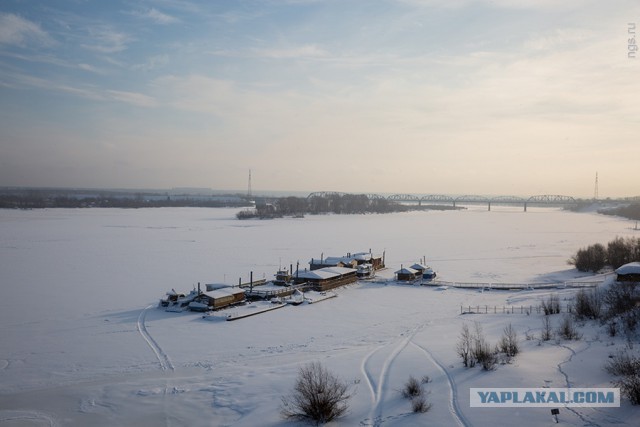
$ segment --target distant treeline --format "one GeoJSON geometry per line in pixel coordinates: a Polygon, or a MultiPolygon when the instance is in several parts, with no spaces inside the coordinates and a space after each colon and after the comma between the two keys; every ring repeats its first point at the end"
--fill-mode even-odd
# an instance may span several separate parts
{"type": "Polygon", "coordinates": [[[640,203],[636,203],[625,206],[623,206],[611,209],[602,210],[598,212],[602,214],[619,216],[634,220],[640,220],[640,203]]]}
{"type": "Polygon", "coordinates": [[[276,199],[269,203],[256,203],[256,208],[242,211],[237,214],[237,219],[260,218],[271,218],[287,216],[302,216],[306,214],[325,214],[329,213],[340,214],[390,213],[421,209],[436,209],[443,210],[456,209],[450,206],[429,206],[405,205],[383,198],[370,198],[363,194],[329,194],[322,196],[314,196],[309,198],[291,197],[284,197],[276,199]]]}
{"type": "Polygon", "coordinates": [[[239,198],[233,199],[214,199],[208,200],[195,197],[191,198],[187,197],[173,198],[169,197],[149,199],[142,196],[92,196],[84,197],[52,196],[35,192],[27,194],[0,195],[0,208],[9,209],[31,209],[54,208],[89,208],[93,207],[110,208],[135,208],[158,207],[243,207],[250,206],[250,202],[239,198]]]}
{"type": "Polygon", "coordinates": [[[615,269],[630,262],[640,261],[640,238],[624,238],[618,237],[608,243],[606,247],[599,243],[581,249],[567,262],[571,265],[573,265],[580,271],[587,271],[596,272],[609,265],[615,269]]]}

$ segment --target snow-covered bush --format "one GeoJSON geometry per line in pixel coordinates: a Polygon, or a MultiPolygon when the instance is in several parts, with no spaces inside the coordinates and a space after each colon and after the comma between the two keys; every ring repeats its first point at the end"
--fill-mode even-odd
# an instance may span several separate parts
{"type": "Polygon", "coordinates": [[[306,420],[316,425],[327,423],[345,414],[348,408],[347,402],[351,396],[349,392],[349,385],[331,373],[319,362],[313,362],[300,368],[292,396],[282,397],[282,407],[281,412],[283,417],[306,420]]]}
{"type": "Polygon", "coordinates": [[[560,303],[559,298],[557,294],[551,294],[547,299],[542,301],[541,306],[545,315],[557,314],[560,313],[560,303]]]}
{"type": "Polygon", "coordinates": [[[475,364],[475,360],[473,360],[472,354],[473,337],[471,333],[467,324],[465,322],[462,326],[458,342],[456,348],[457,353],[462,359],[464,367],[473,367],[475,364]]]}
{"type": "Polygon", "coordinates": [[[554,335],[550,318],[548,316],[544,316],[542,322],[542,326],[541,335],[540,339],[543,341],[548,341],[552,339],[554,335]]]}
{"type": "Polygon", "coordinates": [[[573,319],[570,315],[565,315],[559,326],[557,330],[558,336],[566,340],[579,340],[582,338],[582,334],[579,333],[573,319]]]}
{"type": "Polygon", "coordinates": [[[414,413],[422,413],[426,412],[431,408],[431,404],[427,402],[426,393],[422,386],[430,381],[429,377],[423,377],[422,382],[420,382],[414,377],[411,375],[401,391],[402,396],[411,400],[412,409],[414,413]]]}
{"type": "Polygon", "coordinates": [[[571,265],[574,265],[580,271],[587,271],[596,272],[602,269],[606,265],[607,259],[607,251],[603,245],[599,243],[581,249],[567,262],[571,265]]]}
{"type": "Polygon", "coordinates": [[[410,376],[409,380],[405,384],[401,392],[402,396],[406,398],[412,398],[418,396],[422,394],[422,387],[420,382],[414,377],[410,376]]]}
{"type": "Polygon", "coordinates": [[[425,396],[424,395],[420,395],[415,397],[411,400],[412,410],[415,413],[424,413],[431,409],[431,404],[427,402],[427,400],[425,396]]]}
{"type": "Polygon", "coordinates": [[[498,345],[498,350],[504,354],[509,357],[513,357],[517,355],[520,350],[518,342],[517,334],[510,323],[507,327],[504,328],[502,336],[498,345]]]}
{"type": "Polygon", "coordinates": [[[605,316],[609,319],[633,309],[639,297],[636,283],[630,282],[626,282],[622,283],[615,283],[604,293],[603,298],[606,308],[605,316]]]}
{"type": "Polygon", "coordinates": [[[610,359],[605,366],[605,371],[620,378],[612,382],[615,386],[619,387],[622,395],[626,397],[634,405],[640,405],[640,356],[631,355],[627,352],[619,352],[614,356],[610,356],[610,359]]]}
{"type": "Polygon", "coordinates": [[[597,319],[601,317],[603,302],[603,296],[601,292],[596,289],[588,290],[581,289],[576,295],[575,302],[575,314],[578,318],[597,319]]]}

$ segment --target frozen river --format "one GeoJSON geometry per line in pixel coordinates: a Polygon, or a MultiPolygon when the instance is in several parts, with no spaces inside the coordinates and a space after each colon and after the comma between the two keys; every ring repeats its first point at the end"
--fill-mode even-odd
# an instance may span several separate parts
{"type": "MultiPolygon", "coordinates": [[[[135,422],[139,425],[251,425],[261,419],[263,425],[281,425],[275,400],[291,386],[298,362],[323,359],[361,387],[346,425],[397,412],[391,391],[396,385],[386,377],[377,378],[376,367],[393,364],[389,357],[371,351],[402,336],[412,338],[403,346],[390,349],[406,358],[409,367],[417,357],[425,359],[431,373],[445,381],[448,363],[441,366],[428,360],[446,360],[453,353],[460,304],[483,302],[503,304],[507,295],[479,296],[471,291],[453,291],[432,307],[434,290],[360,285],[342,291],[340,297],[313,307],[288,308],[236,322],[205,322],[192,314],[169,314],[151,307],[168,289],[189,290],[198,283],[237,283],[239,278],[272,278],[279,266],[307,268],[309,259],[363,251],[386,254],[387,274],[425,258],[443,281],[520,282],[561,281],[581,276],[566,263],[577,249],[597,242],[605,244],[617,236],[638,235],[628,220],[589,213],[573,213],[552,209],[519,209],[495,206],[491,212],[478,208],[460,211],[413,212],[381,215],[319,215],[301,219],[235,220],[236,209],[167,208],[130,210],[108,209],[0,210],[0,340],[0,425],[122,425],[135,422]],[[448,339],[431,345],[439,327],[448,339]],[[193,413],[206,414],[206,420],[194,419],[193,413]],[[446,318],[456,329],[446,330],[446,318]],[[373,393],[373,406],[366,395],[373,393]]],[[[451,412],[434,408],[432,418],[446,421],[451,412]]]]}

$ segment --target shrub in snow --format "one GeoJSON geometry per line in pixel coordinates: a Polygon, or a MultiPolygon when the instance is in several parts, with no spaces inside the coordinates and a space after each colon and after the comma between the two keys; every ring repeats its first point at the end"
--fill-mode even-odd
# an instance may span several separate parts
{"type": "Polygon", "coordinates": [[[411,398],[422,395],[422,387],[419,381],[415,377],[411,376],[405,384],[401,392],[402,396],[406,398],[411,398]]]}
{"type": "Polygon", "coordinates": [[[479,362],[482,366],[483,370],[487,371],[491,371],[495,369],[498,362],[498,358],[496,352],[492,350],[488,343],[484,343],[484,344],[480,346],[476,352],[476,356],[479,362]]]}
{"type": "Polygon", "coordinates": [[[634,308],[622,314],[621,317],[622,322],[625,332],[628,337],[632,337],[634,334],[637,328],[640,323],[640,307],[634,307],[634,308]]]}
{"type": "Polygon", "coordinates": [[[282,407],[281,412],[283,417],[306,420],[316,425],[327,423],[345,414],[348,408],[347,402],[350,397],[349,386],[331,373],[318,362],[313,362],[300,368],[292,396],[282,397],[282,407]]]}
{"type": "Polygon", "coordinates": [[[542,301],[541,306],[545,315],[548,315],[560,313],[560,303],[558,295],[552,293],[547,299],[542,301]]]}
{"type": "Polygon", "coordinates": [[[605,366],[605,370],[609,373],[616,376],[640,375],[640,358],[630,354],[625,351],[620,351],[614,356],[610,356],[610,359],[605,366]]]}
{"type": "Polygon", "coordinates": [[[462,326],[459,338],[456,348],[457,353],[462,359],[463,365],[466,367],[473,367],[475,364],[475,360],[472,360],[472,352],[473,338],[471,333],[467,324],[465,322],[462,326]]]}
{"type": "Polygon", "coordinates": [[[616,237],[613,241],[609,242],[607,246],[607,258],[608,264],[615,268],[617,268],[627,263],[640,260],[640,239],[616,237]]]}
{"type": "Polygon", "coordinates": [[[568,262],[570,264],[575,266],[579,271],[587,271],[596,272],[602,269],[606,265],[607,259],[607,252],[604,246],[598,243],[579,250],[577,252],[568,262]]]}
{"type": "Polygon", "coordinates": [[[430,378],[427,376],[423,377],[422,382],[420,382],[414,377],[411,375],[401,391],[402,396],[411,400],[412,409],[414,413],[422,413],[426,412],[431,408],[431,404],[427,402],[426,396],[424,391],[422,385],[430,382],[430,378]]]}
{"type": "Polygon", "coordinates": [[[637,290],[637,284],[632,282],[625,282],[623,283],[615,283],[604,293],[603,298],[606,308],[606,318],[612,318],[633,309],[639,296],[637,290]]]}
{"type": "Polygon", "coordinates": [[[498,361],[496,353],[492,349],[488,342],[486,340],[481,325],[476,322],[475,327],[474,341],[473,345],[472,356],[476,361],[482,365],[483,369],[489,371],[495,369],[496,365],[498,361]]]}
{"type": "Polygon", "coordinates": [[[614,385],[620,388],[621,394],[627,398],[634,405],[640,405],[640,357],[632,355],[626,352],[618,352],[616,356],[611,356],[609,361],[605,366],[605,370],[611,374],[619,377],[617,380],[613,381],[614,385]]]}
{"type": "Polygon", "coordinates": [[[427,400],[425,396],[424,395],[420,395],[415,397],[411,400],[412,410],[415,413],[424,413],[428,411],[431,407],[431,404],[427,402],[427,400]]]}
{"type": "Polygon", "coordinates": [[[607,325],[609,336],[614,337],[616,336],[617,332],[617,324],[615,320],[610,320],[607,325]]]}
{"type": "Polygon", "coordinates": [[[518,343],[517,334],[510,323],[508,326],[504,328],[502,336],[498,345],[498,350],[503,353],[510,357],[516,356],[519,352],[519,347],[518,343]]]}
{"type": "Polygon", "coordinates": [[[456,348],[457,354],[461,357],[465,367],[473,367],[478,363],[482,365],[483,369],[488,370],[494,370],[498,360],[496,351],[494,351],[486,340],[481,325],[476,322],[473,334],[467,325],[463,324],[462,328],[456,348]]]}
{"type": "Polygon", "coordinates": [[[602,293],[597,290],[587,290],[581,289],[577,294],[575,300],[575,314],[578,318],[597,319],[601,317],[603,302],[603,298],[602,293]]]}
{"type": "Polygon", "coordinates": [[[545,316],[542,321],[541,340],[544,341],[548,341],[552,339],[554,335],[553,333],[552,326],[549,316],[545,316]]]}
{"type": "Polygon", "coordinates": [[[566,340],[578,340],[582,338],[582,334],[579,333],[575,324],[572,317],[566,314],[558,327],[557,332],[560,337],[566,340]]]}

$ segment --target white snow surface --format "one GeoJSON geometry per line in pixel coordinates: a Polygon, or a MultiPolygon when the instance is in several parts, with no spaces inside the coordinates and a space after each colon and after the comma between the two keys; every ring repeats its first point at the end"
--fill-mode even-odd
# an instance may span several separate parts
{"type": "Polygon", "coordinates": [[[611,387],[611,379],[602,368],[608,356],[626,345],[624,339],[610,338],[599,323],[585,323],[581,328],[584,338],[576,342],[525,340],[525,333],[536,335],[541,331],[541,314],[505,314],[461,315],[461,306],[529,306],[556,292],[564,303],[576,290],[485,291],[380,283],[380,277],[391,277],[401,264],[410,265],[423,259],[438,273],[438,280],[468,282],[557,282],[585,276],[566,264],[578,248],[636,234],[625,219],[551,209],[492,207],[491,213],[477,206],[465,211],[438,211],[372,215],[308,215],[303,219],[235,220],[236,209],[110,209],[0,210],[0,426],[299,426],[305,423],[285,420],[280,415],[280,398],[291,393],[299,367],[316,360],[351,385],[348,415],[329,424],[333,426],[483,426],[506,425],[530,426],[637,425],[640,410],[623,400],[621,408],[562,410],[557,425],[547,408],[469,408],[469,387],[571,387],[611,387]],[[286,307],[231,322],[203,320],[201,313],[176,313],[157,308],[157,301],[171,289],[185,293],[199,283],[236,283],[254,277],[271,279],[280,266],[305,266],[308,259],[369,250],[386,254],[387,269],[379,273],[377,280],[336,289],[338,296],[318,303],[286,307]],[[462,367],[454,349],[462,323],[480,322],[490,342],[497,342],[505,326],[511,323],[519,335],[522,352],[513,361],[490,372],[462,367]],[[410,376],[432,378],[426,386],[433,409],[423,414],[413,414],[408,400],[402,398],[399,391],[410,376]]]}

